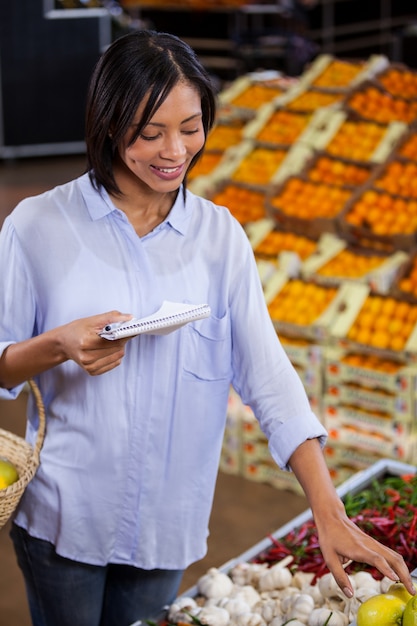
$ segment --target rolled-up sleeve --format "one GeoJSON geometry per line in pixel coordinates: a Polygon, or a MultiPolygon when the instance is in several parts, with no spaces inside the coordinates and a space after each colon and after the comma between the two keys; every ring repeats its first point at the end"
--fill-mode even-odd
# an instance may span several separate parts
{"type": "MultiPolygon", "coordinates": [[[[33,331],[35,310],[33,297],[23,253],[11,219],[8,217],[4,222],[0,235],[0,357],[10,345],[32,336],[33,331]]],[[[0,388],[0,397],[7,399],[15,399],[24,385],[20,385],[12,389],[0,388]]]]}
{"type": "Polygon", "coordinates": [[[240,395],[244,403],[250,406],[259,422],[262,430],[268,439],[272,457],[282,469],[288,469],[288,460],[297,447],[306,440],[318,437],[323,447],[327,437],[327,431],[312,410],[302,382],[284,350],[271,320],[265,301],[255,261],[249,245],[241,244],[246,248],[245,281],[237,281],[232,300],[233,320],[233,369],[234,373],[233,386],[240,395]]]}

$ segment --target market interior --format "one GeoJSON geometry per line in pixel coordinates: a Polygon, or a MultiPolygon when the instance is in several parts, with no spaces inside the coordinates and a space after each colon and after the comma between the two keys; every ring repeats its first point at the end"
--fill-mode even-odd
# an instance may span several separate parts
{"type": "MultiPolygon", "coordinates": [[[[50,72],[44,82],[39,82],[32,49],[47,44],[35,32],[33,41],[21,24],[32,23],[41,0],[15,0],[0,7],[0,224],[21,199],[42,192],[84,173],[85,157],[79,149],[83,129],[81,117],[82,106],[76,96],[90,69],[87,64],[97,57],[96,30],[75,38],[67,32],[61,41],[56,41],[57,56],[44,65],[50,72]],[[70,49],[75,54],[88,55],[89,61],[85,64],[85,75],[68,70],[65,76],[65,85],[56,87],[62,59],[57,54],[70,49]],[[5,33],[4,25],[9,12],[16,20],[14,28],[5,33]],[[23,114],[28,100],[33,107],[31,117],[23,114]],[[16,51],[11,44],[13,33],[19,33],[16,51]],[[19,75],[18,60],[24,60],[24,75],[19,75]],[[47,94],[47,103],[36,95],[40,93],[47,94]],[[46,146],[52,146],[51,154],[43,154],[46,146]],[[26,143],[27,154],[22,154],[21,143],[26,143]],[[67,45],[66,35],[74,46],[67,45]],[[18,12],[17,5],[26,7],[18,12]]],[[[241,475],[220,471],[211,520],[207,557],[189,568],[184,577],[181,591],[187,590],[212,566],[218,567],[240,555],[304,511],[307,506],[305,497],[291,490],[282,490],[270,484],[255,481],[241,475]]],[[[302,50],[310,60],[318,53],[330,53],[342,59],[351,58],[352,64],[370,61],[372,54],[386,54],[392,62],[402,62],[411,68],[416,68],[415,39],[417,31],[417,15],[409,15],[409,3],[401,0],[395,3],[389,18],[379,10],[390,2],[366,3],[361,8],[361,20],[357,21],[357,11],[352,10],[352,3],[340,0],[317,0],[309,18],[308,40],[319,46],[302,50]]],[[[305,60],[295,67],[289,64],[288,45],[279,51],[276,38],[270,48],[259,46],[260,41],[239,41],[240,54],[230,53],[229,18],[224,15],[206,17],[198,11],[186,20],[183,12],[176,13],[174,22],[170,22],[170,16],[159,10],[137,12],[136,1],[126,0],[123,4],[130,7],[130,16],[146,18],[152,26],[174,31],[197,45],[206,46],[197,51],[205,60],[220,90],[236,77],[236,70],[277,69],[297,77],[305,60]]],[[[0,626],[31,626],[22,577],[17,566],[8,533],[10,526],[9,522],[0,532],[0,626]]],[[[15,402],[0,401],[0,427],[20,435],[24,434],[26,396],[24,392],[15,402]]],[[[64,0],[50,0],[51,5],[65,4],[64,0]]],[[[365,158],[363,164],[369,175],[370,165],[365,158]]],[[[404,402],[405,394],[399,394],[396,400],[404,402]]],[[[352,134],[344,145],[354,143],[352,134]]],[[[54,25],[52,19],[47,23],[51,31],[54,25]]],[[[82,28],[87,28],[87,22],[83,17],[82,28]]],[[[383,398],[396,398],[392,393],[383,398]]]]}

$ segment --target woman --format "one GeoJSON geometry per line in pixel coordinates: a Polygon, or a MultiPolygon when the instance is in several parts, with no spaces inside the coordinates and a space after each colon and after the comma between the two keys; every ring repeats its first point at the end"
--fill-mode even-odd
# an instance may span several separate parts
{"type": "MultiPolygon", "coordinates": [[[[349,521],[330,480],[321,451],[327,433],[311,410],[301,383],[281,347],[269,317],[252,252],[243,230],[226,209],[186,191],[186,174],[200,156],[215,116],[215,98],[208,77],[190,48],[174,36],[142,30],[117,39],[101,58],[92,77],[87,108],[86,129],[88,172],[79,178],[39,196],[22,201],[5,221],[0,237],[0,376],[2,397],[16,397],[27,378],[34,377],[40,386],[47,413],[47,428],[39,470],[23,496],[11,532],[26,585],[34,626],[126,626],[140,619],[155,618],[177,595],[183,569],[205,555],[208,523],[220,453],[230,383],[254,410],[269,440],[272,456],[281,467],[294,470],[313,509],[326,562],[348,597],[354,592],[342,566],[346,558],[370,563],[392,579],[399,579],[414,592],[403,558],[368,537],[349,521]],[[152,314],[164,300],[210,305],[212,315],[164,336],[148,335],[108,342],[98,334],[105,325],[152,314]],[[10,316],[10,302],[17,303],[10,316]]],[[[28,439],[33,441],[37,429],[33,406],[29,406],[28,439]]]]}

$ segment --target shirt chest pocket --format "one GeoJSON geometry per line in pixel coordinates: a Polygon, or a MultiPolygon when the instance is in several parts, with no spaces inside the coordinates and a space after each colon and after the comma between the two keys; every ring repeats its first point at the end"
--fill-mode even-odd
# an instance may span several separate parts
{"type": "Polygon", "coordinates": [[[183,367],[185,374],[203,380],[223,380],[230,377],[231,371],[231,354],[230,325],[229,314],[221,318],[211,317],[188,324],[186,328],[184,347],[183,367]]]}

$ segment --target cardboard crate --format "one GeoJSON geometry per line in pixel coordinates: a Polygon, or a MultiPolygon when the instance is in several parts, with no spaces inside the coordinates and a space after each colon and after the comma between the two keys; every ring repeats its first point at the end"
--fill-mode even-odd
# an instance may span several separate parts
{"type": "Polygon", "coordinates": [[[288,146],[278,146],[270,147],[251,140],[246,139],[239,144],[231,148],[227,153],[227,160],[222,161],[221,167],[216,168],[216,176],[220,179],[228,179],[232,182],[244,183],[262,189],[271,182],[287,156],[289,150],[288,146]]]}
{"type": "Polygon", "coordinates": [[[409,423],[415,420],[415,411],[416,407],[415,396],[409,393],[392,393],[368,388],[359,380],[355,383],[339,383],[331,384],[328,379],[325,384],[326,402],[327,406],[344,405],[356,406],[365,410],[377,413],[381,412],[390,415],[394,422],[409,423]]]}
{"type": "Polygon", "coordinates": [[[285,490],[289,490],[302,495],[303,492],[299,483],[294,474],[280,469],[273,461],[255,461],[247,463],[243,463],[242,476],[248,479],[256,482],[260,482],[268,484],[278,489],[285,490]]]}
{"type": "Polygon", "coordinates": [[[316,241],[305,236],[300,235],[281,229],[275,224],[274,220],[267,218],[246,224],[245,231],[251,243],[258,264],[262,269],[262,263],[265,267],[264,273],[267,269],[280,269],[287,273],[289,277],[295,277],[299,276],[303,262],[315,251],[317,246],[316,241]]]}
{"type": "MultiPolygon", "coordinates": [[[[390,94],[376,79],[363,81],[360,85],[355,86],[351,91],[347,93],[343,103],[344,108],[348,111],[352,111],[364,119],[376,120],[383,124],[387,124],[391,122],[399,122],[408,125],[413,123],[417,118],[417,100],[390,94]],[[371,95],[374,91],[382,98],[389,98],[393,103],[398,102],[400,106],[391,106],[386,110],[376,110],[373,106],[372,110],[366,108],[366,103],[362,106],[357,104],[356,96],[360,96],[364,103],[371,100],[371,95]]],[[[379,105],[378,101],[374,104],[379,105]]]]}
{"type": "Polygon", "coordinates": [[[330,112],[341,106],[343,102],[344,93],[339,90],[316,88],[312,87],[301,79],[300,82],[284,94],[275,99],[275,104],[286,108],[291,111],[296,111],[306,113],[312,113],[319,109],[326,109],[330,112]]]}
{"type": "MultiPolygon", "coordinates": [[[[316,252],[303,262],[301,269],[301,276],[306,279],[313,280],[320,284],[339,287],[343,282],[359,282],[367,284],[376,292],[384,294],[388,293],[400,269],[409,255],[401,250],[390,254],[381,251],[350,245],[347,241],[331,233],[324,233],[317,242],[316,252]],[[351,254],[353,258],[364,259],[372,257],[379,263],[360,275],[344,275],[333,273],[326,273],[322,270],[332,261],[336,261],[341,255],[347,253],[351,254]]],[[[351,267],[351,263],[346,262],[344,267],[351,267]]]]}
{"type": "Polygon", "coordinates": [[[285,351],[293,365],[303,368],[317,370],[315,376],[322,371],[324,359],[324,347],[321,345],[307,339],[300,338],[288,337],[284,333],[280,333],[279,337],[285,351]]]}
{"type": "Polygon", "coordinates": [[[381,68],[374,76],[375,81],[383,89],[395,96],[406,97],[409,99],[413,99],[417,98],[417,72],[404,64],[400,63],[391,63],[384,68],[381,68]],[[395,81],[398,85],[399,89],[393,89],[390,77],[394,73],[398,76],[399,80],[395,81]],[[408,77],[412,79],[409,81],[404,81],[408,77]]]}
{"type": "Polygon", "coordinates": [[[410,277],[413,273],[413,276],[417,275],[417,250],[415,247],[407,256],[406,258],[400,266],[393,281],[391,289],[391,293],[394,297],[406,300],[414,304],[417,304],[417,282],[414,284],[414,280],[410,280],[410,277]]]}
{"type": "Polygon", "coordinates": [[[226,206],[230,211],[243,226],[256,221],[267,217],[266,208],[266,190],[247,184],[235,182],[227,178],[218,180],[212,179],[206,182],[197,189],[192,186],[192,190],[220,205],[226,206]]]}
{"type": "Polygon", "coordinates": [[[338,185],[350,187],[356,189],[369,181],[379,165],[374,163],[357,161],[343,157],[339,157],[328,153],[324,150],[317,150],[312,153],[310,158],[306,161],[303,169],[299,174],[312,182],[320,182],[333,185],[338,185]],[[326,164],[326,168],[320,167],[323,162],[326,164]]]}
{"type": "Polygon", "coordinates": [[[408,130],[408,126],[401,122],[392,122],[388,124],[380,124],[372,120],[364,120],[354,113],[342,109],[334,112],[327,121],[318,120],[317,128],[311,123],[308,130],[311,135],[300,138],[319,150],[323,150],[334,156],[352,159],[359,162],[379,164],[385,161],[395,148],[408,130]],[[373,144],[364,152],[363,141],[364,135],[368,140],[373,139],[373,144]],[[321,126],[325,130],[320,132],[321,126]],[[371,128],[373,132],[370,134],[371,128]]]}
{"type": "Polygon", "coordinates": [[[412,200],[417,201],[417,188],[414,182],[417,176],[417,163],[392,153],[391,156],[374,170],[369,180],[370,187],[382,192],[386,192],[396,197],[405,198],[407,201],[412,200]]]}
{"type": "Polygon", "coordinates": [[[369,451],[358,448],[356,446],[350,447],[345,445],[341,445],[332,440],[333,441],[328,441],[323,451],[325,457],[326,463],[328,467],[338,467],[349,466],[353,468],[356,472],[359,471],[365,470],[385,457],[369,451]]]}
{"type": "Polygon", "coordinates": [[[352,189],[314,183],[299,176],[292,175],[287,177],[279,185],[270,185],[266,199],[268,215],[284,230],[290,231],[300,235],[308,234],[310,238],[318,240],[323,233],[338,233],[338,216],[343,211],[346,204],[354,193],[352,189]],[[285,195],[293,186],[301,184],[309,198],[316,196],[318,203],[322,201],[323,190],[327,187],[329,196],[337,192],[337,196],[330,201],[331,205],[320,216],[308,214],[304,217],[290,212],[284,204],[285,195]]]}
{"type": "MultiPolygon", "coordinates": [[[[359,283],[344,284],[340,287],[338,300],[339,308],[338,315],[334,317],[333,322],[329,331],[329,346],[338,347],[345,350],[356,351],[406,363],[410,364],[417,363],[417,324],[408,324],[411,326],[409,335],[401,349],[391,349],[388,347],[377,346],[371,343],[367,344],[349,338],[349,334],[354,323],[367,299],[377,299],[388,300],[389,296],[370,293],[370,287],[359,283]]],[[[404,306],[416,306],[405,302],[404,306]]]]}
{"type": "MultiPolygon", "coordinates": [[[[365,188],[363,187],[348,200],[343,209],[337,216],[338,229],[342,237],[351,244],[385,252],[385,253],[390,254],[400,250],[408,253],[416,246],[416,234],[414,230],[411,232],[398,232],[390,234],[380,234],[371,228],[364,215],[363,223],[349,223],[349,216],[354,212],[354,208],[357,203],[365,204],[371,193],[380,198],[385,196],[393,201],[398,200],[405,201],[399,196],[394,196],[388,192],[369,187],[365,188]]],[[[369,204],[369,210],[373,206],[369,204]]]]}
{"type": "Polygon", "coordinates": [[[318,406],[316,398],[321,398],[324,386],[323,381],[323,372],[321,367],[301,367],[293,364],[308,395],[310,396],[315,407],[321,407],[321,402],[318,406]]]}
{"type": "Polygon", "coordinates": [[[407,130],[402,136],[397,143],[394,149],[392,154],[404,158],[417,162],[417,128],[414,126],[407,130]]]}
{"type": "Polygon", "coordinates": [[[259,108],[267,103],[273,101],[287,92],[297,81],[285,78],[275,72],[259,72],[251,75],[247,74],[238,78],[219,94],[219,103],[221,110],[225,108],[237,110],[242,114],[247,115],[256,112],[259,108]]]}
{"type": "Polygon", "coordinates": [[[412,463],[415,459],[415,449],[416,445],[415,436],[411,437],[407,437],[400,440],[394,437],[386,437],[378,433],[358,427],[345,424],[339,424],[333,429],[328,429],[329,441],[350,448],[355,447],[360,450],[367,451],[380,456],[392,458],[399,461],[412,463]]]}
{"type": "Polygon", "coordinates": [[[311,118],[311,114],[302,112],[290,111],[283,107],[279,107],[272,103],[268,103],[261,107],[252,121],[246,125],[243,134],[244,138],[253,140],[269,146],[291,146],[296,142],[303,131],[307,128],[311,118]]]}
{"type": "MultiPolygon", "coordinates": [[[[416,421],[412,416],[408,416],[397,414],[366,409],[357,405],[349,405],[336,399],[332,396],[325,394],[323,401],[324,425],[329,432],[336,430],[342,430],[346,427],[353,427],[359,430],[368,432],[374,435],[379,435],[393,443],[403,446],[405,448],[410,437],[416,434],[416,421]]],[[[381,455],[386,454],[382,450],[381,455]]]]}
{"type": "MultiPolygon", "coordinates": [[[[288,337],[310,340],[318,344],[323,345],[330,338],[331,327],[334,322],[335,318],[339,313],[339,300],[342,294],[341,291],[342,288],[336,289],[330,287],[315,285],[315,288],[323,293],[327,291],[333,299],[316,319],[305,325],[284,320],[275,315],[272,307],[274,302],[275,298],[283,300],[282,294],[285,285],[293,279],[288,279],[287,275],[281,272],[277,272],[266,285],[264,291],[266,303],[270,308],[272,321],[279,335],[283,334],[288,337]]],[[[308,285],[313,283],[305,281],[299,281],[301,284],[308,285]]]]}
{"type": "Polygon", "coordinates": [[[368,60],[358,59],[342,59],[329,54],[321,54],[312,62],[309,68],[303,72],[302,81],[314,87],[338,89],[345,91],[354,85],[359,84],[364,80],[374,76],[378,73],[383,71],[389,64],[389,60],[383,55],[371,55],[368,60]]]}
{"type": "Polygon", "coordinates": [[[414,396],[416,391],[417,371],[416,367],[407,365],[387,358],[387,367],[383,367],[384,358],[374,353],[369,357],[369,367],[365,365],[364,355],[354,350],[349,350],[327,348],[325,352],[324,376],[327,385],[350,384],[360,384],[364,387],[371,389],[384,391],[397,396],[404,397],[407,401],[414,396]]]}

